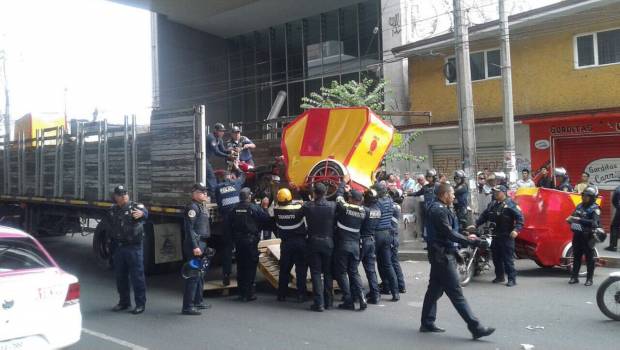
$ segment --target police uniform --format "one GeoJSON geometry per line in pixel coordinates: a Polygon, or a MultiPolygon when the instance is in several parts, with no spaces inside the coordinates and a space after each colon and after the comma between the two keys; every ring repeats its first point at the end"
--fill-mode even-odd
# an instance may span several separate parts
{"type": "MultiPolygon", "coordinates": [[[[119,310],[126,309],[131,305],[130,296],[130,279],[134,294],[134,299],[136,308],[133,313],[138,313],[143,311],[146,303],[146,289],[144,269],[144,256],[143,247],[144,229],[143,225],[148,217],[148,211],[142,204],[130,201],[127,204],[121,207],[115,204],[109,210],[110,225],[113,249],[113,262],[116,279],[117,290],[119,294],[119,302],[117,306],[119,310]],[[139,210],[143,212],[143,216],[137,220],[132,217],[132,210],[139,210]]],[[[122,192],[127,193],[123,188],[118,192],[117,190],[120,186],[115,189],[115,194],[122,192]]]]}
{"type": "Polygon", "coordinates": [[[400,263],[398,255],[399,255],[399,223],[401,215],[401,207],[398,203],[394,203],[393,214],[391,224],[391,228],[390,232],[392,236],[391,253],[391,262],[396,276],[398,287],[400,293],[406,293],[406,286],[404,277],[400,263]]]}
{"type": "Polygon", "coordinates": [[[516,282],[516,272],[514,264],[515,240],[510,236],[513,231],[519,232],[523,226],[523,216],[519,207],[510,198],[507,198],[502,202],[494,200],[480,216],[476,222],[476,227],[488,222],[495,224],[494,232],[495,236],[492,240],[491,249],[496,278],[493,282],[498,283],[504,281],[504,273],[507,274],[509,286],[516,282]]]}
{"type": "Polygon", "coordinates": [[[458,244],[465,246],[479,244],[480,240],[470,241],[458,232],[459,226],[457,217],[444,203],[437,201],[431,205],[429,212],[428,258],[431,266],[428,289],[425,295],[422,310],[420,332],[440,332],[444,331],[435,325],[438,299],[445,293],[448,297],[459,314],[467,324],[468,328],[475,338],[488,335],[495,329],[482,327],[479,321],[473,314],[463,295],[458,276],[456,258],[458,244]]]}
{"type": "Polygon", "coordinates": [[[593,236],[595,231],[600,225],[600,208],[593,200],[591,204],[586,206],[583,202],[579,204],[571,216],[579,218],[577,222],[571,223],[571,229],[573,233],[572,245],[573,249],[573,265],[571,282],[578,279],[582,257],[585,256],[587,267],[587,281],[592,281],[595,267],[594,250],[595,240],[593,236]]]}
{"type": "Polygon", "coordinates": [[[283,300],[287,295],[291,269],[295,264],[297,293],[300,301],[305,299],[306,293],[307,265],[305,260],[306,248],[306,238],[307,234],[303,211],[301,203],[291,203],[284,205],[277,205],[274,209],[274,216],[275,224],[278,236],[281,240],[280,251],[281,256],[280,261],[280,266],[278,290],[278,298],[283,300]]]}
{"type": "MultiPolygon", "coordinates": [[[[245,180],[245,176],[242,172],[236,181],[226,180],[216,185],[214,190],[216,202],[218,206],[219,213],[222,218],[222,222],[226,224],[228,215],[239,202],[239,192],[245,180]]],[[[219,249],[216,251],[221,252],[222,264],[222,270],[225,282],[227,282],[232,271],[232,254],[234,247],[232,234],[228,225],[223,225],[223,227],[219,249]]]]}
{"type": "MultiPolygon", "coordinates": [[[[343,198],[339,197],[337,202],[335,240],[334,261],[334,272],[343,296],[343,304],[339,305],[340,308],[350,309],[354,309],[354,299],[359,300],[361,310],[366,309],[366,303],[361,280],[358,270],[360,259],[360,232],[362,225],[368,214],[363,206],[344,202],[343,198]]],[[[362,194],[356,191],[352,196],[358,201],[362,201],[362,194]]]]}
{"type": "Polygon", "coordinates": [[[459,221],[460,227],[467,227],[469,224],[468,212],[469,202],[469,188],[466,182],[465,181],[455,186],[454,190],[455,198],[453,205],[456,214],[459,221]]]}
{"type": "MultiPolygon", "coordinates": [[[[193,201],[185,208],[184,215],[184,241],[183,246],[185,255],[187,260],[195,258],[193,250],[199,248],[204,254],[207,247],[206,239],[210,236],[209,215],[208,210],[204,203],[193,201]]],[[[202,306],[203,302],[204,279],[200,276],[192,277],[185,280],[182,311],[186,312],[202,306]]]]}
{"type": "Polygon", "coordinates": [[[305,202],[302,207],[308,230],[307,251],[308,262],[311,274],[313,289],[314,302],[312,306],[313,310],[320,311],[324,308],[331,308],[333,303],[333,297],[332,258],[334,243],[333,239],[334,235],[336,204],[321,197],[309,202],[305,202]]]}
{"type": "Polygon", "coordinates": [[[378,284],[377,274],[375,265],[377,261],[375,250],[375,242],[374,233],[381,218],[381,211],[376,201],[367,204],[365,209],[369,215],[363,223],[361,229],[361,248],[360,257],[369,285],[369,292],[367,296],[368,302],[374,304],[378,303],[380,296],[380,292],[378,284]]]}
{"type": "Polygon", "coordinates": [[[615,213],[611,222],[610,229],[610,240],[609,245],[605,250],[613,251],[617,251],[617,243],[619,235],[620,229],[620,186],[617,186],[614,191],[612,195],[612,204],[615,209],[615,213]]]}
{"type": "Polygon", "coordinates": [[[562,183],[557,186],[557,190],[565,192],[572,192],[574,191],[573,187],[570,183],[568,178],[566,178],[562,183]]]}
{"type": "Polygon", "coordinates": [[[425,241],[427,234],[428,228],[427,228],[429,220],[428,219],[428,215],[430,208],[432,204],[435,200],[437,189],[439,184],[435,182],[433,183],[428,183],[423,186],[420,190],[412,194],[412,196],[424,196],[424,204],[423,208],[424,214],[421,216],[423,221],[422,226],[424,229],[422,236],[425,241]]]}
{"type": "Polygon", "coordinates": [[[264,209],[257,205],[248,201],[243,201],[235,205],[228,216],[228,222],[236,247],[237,273],[237,277],[239,289],[239,299],[243,301],[250,301],[256,299],[254,295],[254,285],[259,254],[257,245],[259,241],[259,236],[261,228],[261,224],[267,224],[270,220],[269,214],[264,209]]]}
{"type": "Polygon", "coordinates": [[[381,212],[381,216],[374,232],[375,242],[375,250],[376,250],[379,272],[382,277],[382,282],[387,284],[389,291],[392,295],[392,301],[397,301],[400,299],[397,279],[392,260],[392,250],[393,238],[391,233],[392,227],[392,219],[394,215],[394,202],[389,196],[384,195],[376,201],[381,212]]]}

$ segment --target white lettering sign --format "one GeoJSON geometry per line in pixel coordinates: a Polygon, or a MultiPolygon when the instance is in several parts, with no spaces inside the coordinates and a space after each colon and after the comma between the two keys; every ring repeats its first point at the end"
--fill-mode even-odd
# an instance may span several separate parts
{"type": "Polygon", "coordinates": [[[600,189],[607,190],[612,190],[620,184],[620,158],[604,158],[602,159],[594,160],[587,165],[584,170],[590,174],[590,181],[600,189]]]}

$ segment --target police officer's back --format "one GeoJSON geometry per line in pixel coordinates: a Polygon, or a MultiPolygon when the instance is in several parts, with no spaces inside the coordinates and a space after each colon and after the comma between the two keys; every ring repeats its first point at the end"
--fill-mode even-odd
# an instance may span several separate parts
{"type": "Polygon", "coordinates": [[[253,286],[255,279],[259,253],[257,246],[262,225],[269,223],[270,219],[269,215],[265,209],[268,204],[268,200],[263,200],[260,206],[251,202],[251,192],[249,188],[243,188],[239,193],[239,198],[240,202],[236,204],[228,216],[228,223],[236,246],[237,274],[239,289],[239,300],[244,301],[251,301],[256,299],[253,286]]]}
{"type": "Polygon", "coordinates": [[[470,193],[465,172],[462,170],[457,170],[454,174],[454,180],[455,184],[454,188],[455,194],[454,208],[457,216],[459,219],[459,223],[462,227],[466,227],[470,224],[468,216],[469,200],[470,193]]]}
{"type": "MultiPolygon", "coordinates": [[[[209,212],[206,204],[208,199],[207,192],[207,187],[203,184],[197,183],[192,186],[192,200],[186,207],[184,213],[184,240],[183,242],[184,254],[187,260],[200,259],[206,251],[207,247],[206,241],[210,234],[209,212]]],[[[185,281],[182,313],[186,315],[201,315],[199,310],[209,308],[209,305],[203,303],[203,293],[204,281],[201,275],[188,277],[185,281]]]]}
{"type": "Polygon", "coordinates": [[[332,297],[332,256],[334,245],[333,239],[335,222],[336,203],[326,200],[325,196],[327,189],[323,183],[318,183],[313,186],[313,190],[314,200],[303,203],[303,210],[307,225],[308,235],[308,263],[310,268],[313,286],[314,302],[311,308],[314,311],[323,311],[326,307],[331,308],[333,302],[332,297]]]}
{"type": "Polygon", "coordinates": [[[369,292],[367,302],[373,304],[378,304],[380,297],[380,293],[376,269],[376,265],[375,239],[374,235],[377,226],[381,218],[381,211],[377,203],[377,194],[376,190],[371,188],[364,193],[365,208],[368,213],[366,220],[362,223],[361,232],[361,247],[360,258],[365,271],[369,286],[369,292]]]}
{"type": "Polygon", "coordinates": [[[360,233],[362,225],[368,216],[368,211],[362,206],[363,194],[355,190],[351,190],[349,196],[349,203],[345,202],[343,197],[337,197],[336,224],[335,236],[336,246],[334,254],[334,271],[343,295],[343,303],[339,305],[339,308],[351,310],[355,309],[353,300],[356,299],[360,301],[360,310],[364,310],[367,307],[358,268],[360,260],[360,233]]]}
{"type": "MultiPolygon", "coordinates": [[[[391,301],[396,301],[400,300],[397,278],[396,273],[392,264],[392,252],[391,248],[393,241],[392,232],[392,224],[394,216],[394,203],[391,197],[388,195],[387,190],[381,183],[375,186],[378,196],[377,205],[381,214],[374,232],[375,240],[375,246],[379,270],[381,275],[386,277],[389,291],[392,295],[391,301]]],[[[387,283],[384,279],[383,284],[387,283]]]]}
{"type": "Polygon", "coordinates": [[[297,292],[297,298],[300,303],[306,300],[306,287],[307,265],[305,260],[306,248],[306,241],[307,233],[302,204],[293,202],[291,191],[286,188],[282,188],[276,194],[277,204],[274,209],[274,217],[277,235],[281,239],[280,252],[280,269],[277,301],[283,301],[286,299],[292,266],[295,264],[297,292]]]}
{"type": "Polygon", "coordinates": [[[131,306],[130,295],[130,280],[134,290],[135,307],[132,313],[137,314],[144,312],[146,300],[146,289],[143,260],[143,245],[144,229],[143,225],[149,213],[142,204],[130,201],[126,189],[122,186],[118,186],[114,189],[113,196],[115,204],[110,208],[109,217],[113,248],[113,261],[116,278],[117,289],[119,294],[119,301],[113,310],[118,311],[126,310],[131,306]]]}
{"type": "Polygon", "coordinates": [[[587,187],[582,193],[582,202],[578,205],[573,213],[567,219],[573,233],[572,247],[573,249],[573,265],[572,274],[569,283],[574,284],[579,282],[578,278],[583,256],[585,255],[587,266],[587,275],[585,285],[590,287],[593,283],[593,276],[595,267],[594,252],[594,246],[596,242],[595,232],[600,226],[600,208],[595,201],[598,194],[594,187],[587,187]]]}
{"type": "Polygon", "coordinates": [[[515,239],[523,226],[523,216],[519,207],[507,195],[507,188],[502,185],[493,186],[493,193],[494,199],[480,216],[476,222],[476,226],[480,226],[488,221],[493,229],[494,237],[493,236],[491,248],[496,277],[492,283],[503,283],[505,280],[504,274],[508,275],[508,281],[505,286],[511,287],[516,285],[516,272],[514,265],[515,239]]]}

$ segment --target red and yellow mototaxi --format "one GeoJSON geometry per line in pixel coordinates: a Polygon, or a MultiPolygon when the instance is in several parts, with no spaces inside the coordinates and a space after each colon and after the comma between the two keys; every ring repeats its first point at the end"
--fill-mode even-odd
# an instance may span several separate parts
{"type": "MultiPolygon", "coordinates": [[[[532,259],[541,267],[551,267],[555,266],[570,267],[572,263],[572,240],[573,234],[566,220],[581,202],[581,195],[543,188],[520,188],[513,194],[513,198],[521,209],[524,217],[524,226],[515,241],[516,257],[532,259]]],[[[600,205],[601,200],[599,196],[596,203],[600,205]]],[[[598,252],[595,250],[595,256],[598,262],[598,252]]]]}

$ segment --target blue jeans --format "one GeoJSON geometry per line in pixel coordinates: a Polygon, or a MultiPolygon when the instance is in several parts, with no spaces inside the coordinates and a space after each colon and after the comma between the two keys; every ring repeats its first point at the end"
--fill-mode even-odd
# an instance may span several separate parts
{"type": "Polygon", "coordinates": [[[134,300],[136,306],[145,306],[146,300],[146,287],[144,270],[143,251],[142,243],[127,245],[117,245],[114,251],[113,260],[117,289],[119,296],[119,305],[127,306],[131,305],[130,292],[130,279],[134,292],[134,300]]]}

